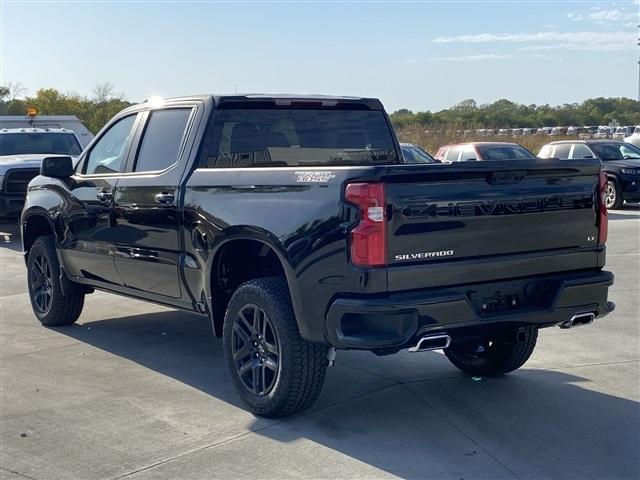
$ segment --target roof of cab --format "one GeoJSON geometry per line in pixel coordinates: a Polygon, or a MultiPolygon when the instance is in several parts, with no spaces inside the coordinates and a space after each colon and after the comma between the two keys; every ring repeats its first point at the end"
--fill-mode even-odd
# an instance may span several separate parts
{"type": "Polygon", "coordinates": [[[550,142],[545,145],[577,144],[575,143],[583,144],[625,144],[627,143],[620,140],[608,139],[601,139],[579,140],[566,140],[550,142]]]}
{"type": "Polygon", "coordinates": [[[168,103],[193,100],[199,100],[204,101],[212,97],[217,105],[233,102],[273,102],[277,104],[287,105],[293,102],[308,102],[321,103],[325,106],[332,106],[338,103],[353,103],[366,105],[372,109],[383,109],[382,104],[379,99],[365,97],[343,96],[320,95],[314,94],[277,94],[255,93],[249,93],[245,94],[218,94],[186,96],[157,99],[153,97],[142,102],[138,106],[143,105],[148,102],[159,101],[168,103]]]}
{"type": "Polygon", "coordinates": [[[479,146],[485,145],[486,146],[507,145],[511,146],[520,145],[516,143],[512,142],[463,142],[459,143],[456,143],[444,145],[439,148],[449,148],[461,146],[468,146],[466,145],[474,146],[478,145],[479,146]]]}
{"type": "Polygon", "coordinates": [[[64,128],[44,127],[37,128],[29,127],[20,127],[18,128],[4,128],[0,129],[0,134],[15,133],[67,133],[71,134],[75,133],[72,130],[64,128]]]}

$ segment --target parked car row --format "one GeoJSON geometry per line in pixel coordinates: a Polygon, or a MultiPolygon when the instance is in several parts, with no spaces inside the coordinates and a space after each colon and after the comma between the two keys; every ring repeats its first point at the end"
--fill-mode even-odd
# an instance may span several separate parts
{"type": "Polygon", "coordinates": [[[640,148],[627,142],[608,140],[574,140],[553,142],[543,146],[537,155],[541,158],[578,159],[598,159],[602,162],[603,168],[607,175],[608,181],[606,192],[606,207],[612,209],[617,209],[621,207],[624,201],[640,201],[640,148]]]}
{"type": "Polygon", "coordinates": [[[516,143],[498,142],[470,142],[445,145],[439,148],[433,157],[421,148],[409,143],[402,143],[401,147],[405,163],[445,163],[475,161],[515,161],[539,158],[576,159],[599,159],[608,178],[605,201],[607,208],[616,209],[622,207],[624,201],[640,201],[640,148],[632,143],[613,140],[563,140],[549,143],[543,146],[536,156],[524,147],[516,143]]]}
{"type": "Polygon", "coordinates": [[[604,125],[600,126],[548,126],[536,128],[528,128],[474,129],[460,130],[456,132],[466,137],[473,136],[487,137],[485,136],[510,136],[515,137],[536,135],[559,136],[575,136],[584,139],[596,138],[601,139],[611,138],[622,139],[635,133],[640,137],[640,126],[624,126],[612,127],[604,125]]]}

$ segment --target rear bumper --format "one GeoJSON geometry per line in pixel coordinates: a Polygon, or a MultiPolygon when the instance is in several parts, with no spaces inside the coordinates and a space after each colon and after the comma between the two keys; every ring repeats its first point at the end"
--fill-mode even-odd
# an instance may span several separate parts
{"type": "Polygon", "coordinates": [[[557,325],[568,320],[576,314],[593,313],[600,318],[611,312],[615,306],[607,300],[608,289],[613,283],[613,274],[605,271],[592,272],[542,276],[505,282],[494,282],[439,289],[431,289],[382,297],[338,298],[330,306],[326,319],[328,342],[337,348],[374,350],[379,349],[401,349],[414,344],[417,338],[426,334],[447,332],[454,340],[490,329],[502,327],[507,324],[514,325],[536,324],[542,327],[557,325]]]}
{"type": "Polygon", "coordinates": [[[13,218],[19,217],[24,206],[25,199],[25,195],[4,194],[0,194],[0,218],[8,217],[13,218]]]}

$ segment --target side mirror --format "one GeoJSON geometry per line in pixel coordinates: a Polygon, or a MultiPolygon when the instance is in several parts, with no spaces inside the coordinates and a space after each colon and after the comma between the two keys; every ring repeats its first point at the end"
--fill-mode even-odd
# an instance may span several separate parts
{"type": "Polygon", "coordinates": [[[42,161],[40,172],[42,176],[57,178],[66,178],[72,176],[74,173],[73,162],[71,157],[67,156],[61,156],[57,157],[45,157],[42,161]]]}

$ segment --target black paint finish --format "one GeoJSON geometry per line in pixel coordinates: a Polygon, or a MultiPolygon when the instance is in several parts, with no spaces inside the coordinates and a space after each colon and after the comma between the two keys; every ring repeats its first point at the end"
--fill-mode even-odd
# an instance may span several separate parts
{"type": "MultiPolygon", "coordinates": [[[[64,268],[71,281],[213,316],[216,330],[233,280],[224,276],[229,262],[245,262],[268,273],[280,268],[286,277],[302,336],[309,340],[329,343],[346,348],[375,348],[379,341],[341,344],[335,334],[349,322],[349,304],[365,315],[361,324],[414,325],[408,333],[397,327],[398,336],[384,345],[398,347],[416,334],[416,329],[429,324],[428,312],[411,319],[407,311],[433,311],[406,306],[409,300],[421,305],[440,298],[438,326],[481,322],[469,292],[495,297],[494,290],[513,283],[511,296],[555,295],[565,286],[561,279],[592,271],[598,294],[594,301],[592,289],[581,288],[580,302],[563,306],[562,315],[586,308],[604,316],[612,307],[606,300],[606,290],[612,279],[598,276],[604,264],[604,247],[597,245],[596,193],[599,164],[596,160],[493,162],[367,166],[205,168],[209,121],[221,103],[275,101],[269,97],[203,97],[170,100],[162,106],[142,104],[126,110],[114,118],[141,111],[123,173],[86,176],[78,174],[62,180],[39,176],[31,183],[22,220],[25,245],[29,245],[29,222],[40,215],[53,226],[64,268]],[[349,231],[357,222],[358,210],[343,200],[347,182],[385,182],[387,204],[387,267],[365,269],[353,266],[349,259],[349,231]],[[162,172],[134,172],[136,154],[149,110],[169,107],[194,109],[176,163],[162,172]],[[306,172],[330,172],[326,181],[311,181],[306,172]],[[439,251],[453,252],[443,257],[421,255],[439,251]],[[545,283],[536,278],[552,275],[545,283]],[[394,298],[403,298],[396,307],[394,298]],[[454,317],[464,310],[463,318],[454,317]]],[[[510,314],[509,321],[550,324],[560,317],[558,311],[544,319],[554,303],[532,303],[510,314]]],[[[380,110],[379,101],[334,98],[329,104],[359,104],[380,110]]],[[[80,159],[77,169],[80,173],[86,153],[100,137],[99,133],[80,159]]]]}

